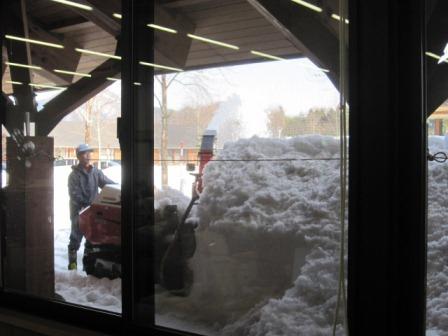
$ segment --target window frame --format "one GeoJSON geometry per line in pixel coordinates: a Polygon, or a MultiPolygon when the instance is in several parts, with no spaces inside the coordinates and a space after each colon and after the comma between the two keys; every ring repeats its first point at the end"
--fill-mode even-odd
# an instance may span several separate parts
{"type": "MultiPolygon", "coordinates": [[[[349,326],[352,335],[370,335],[379,330],[385,335],[392,334],[424,335],[425,326],[426,228],[426,141],[424,123],[425,99],[423,61],[425,39],[424,12],[424,0],[414,0],[391,2],[387,0],[374,1],[351,0],[349,6],[350,33],[349,66],[351,112],[350,117],[349,232],[348,280],[349,326]],[[380,88],[386,82],[395,94],[380,89],[374,94],[384,110],[379,111],[364,102],[372,102],[372,88],[380,88]],[[383,202],[373,214],[368,212],[369,206],[390,193],[396,209],[383,202]],[[417,131],[417,137],[396,137],[397,117],[401,126],[417,131]],[[376,143],[381,149],[371,152],[379,129],[387,140],[376,143]],[[412,163],[405,166],[409,171],[399,175],[396,167],[403,168],[403,155],[412,163]],[[372,329],[372,320],[380,310],[384,312],[372,329]],[[371,240],[378,242],[379,251],[369,250],[371,240]],[[408,51],[407,58],[398,60],[404,46],[408,51]],[[381,53],[371,53],[372,40],[381,53]],[[403,280],[410,280],[408,285],[403,287],[403,280]],[[404,101],[407,109],[398,107],[404,101]],[[394,85],[401,85],[400,89],[394,89],[394,85]],[[398,299],[391,299],[398,292],[398,299]],[[404,229],[406,235],[400,236],[404,229]],[[410,68],[417,71],[405,71],[410,68]],[[390,181],[385,187],[384,181],[390,181]]],[[[0,306],[38,316],[110,334],[146,333],[151,329],[162,335],[176,335],[180,332],[154,326],[148,329],[135,324],[135,276],[133,233],[131,226],[123,226],[123,311],[121,315],[61,302],[50,301],[0,289],[0,306]]],[[[135,108],[133,81],[135,70],[130,62],[123,62],[122,119],[119,126],[120,138],[124,150],[123,165],[132,171],[135,156],[133,142],[134,127],[132,113],[135,108]]],[[[121,42],[125,58],[134,59],[135,27],[131,10],[140,0],[122,0],[123,27],[121,42]]],[[[132,181],[132,174],[123,174],[124,188],[123,218],[134,218],[134,203],[132,181]]],[[[4,221],[2,212],[0,227],[2,242],[4,238],[4,221]]],[[[3,19],[7,14],[2,0],[0,12],[3,19]]],[[[4,28],[2,19],[0,41],[3,45],[4,28]]],[[[5,116],[5,107],[2,103],[0,113],[5,116]]],[[[1,264],[3,269],[4,251],[2,246],[1,264]]]]}
{"type": "Polygon", "coordinates": [[[427,213],[426,182],[427,171],[426,147],[426,87],[424,65],[425,39],[425,0],[367,2],[360,0],[351,1],[350,16],[350,82],[350,133],[349,148],[350,164],[349,191],[348,312],[351,335],[425,335],[426,325],[426,217],[427,213]],[[406,57],[401,56],[406,49],[406,57]]]}

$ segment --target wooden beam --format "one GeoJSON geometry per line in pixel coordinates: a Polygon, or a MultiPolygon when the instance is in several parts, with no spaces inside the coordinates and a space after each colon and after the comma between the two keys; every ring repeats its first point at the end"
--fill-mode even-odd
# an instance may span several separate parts
{"type": "MultiPolygon", "coordinates": [[[[29,33],[29,37],[36,40],[64,45],[64,49],[57,49],[35,44],[30,44],[31,60],[33,64],[42,67],[41,75],[55,84],[60,85],[65,85],[69,83],[73,80],[73,76],[62,75],[54,72],[53,69],[60,69],[70,71],[75,71],[81,58],[81,54],[75,51],[76,46],[73,42],[66,38],[60,38],[61,35],[52,34],[48,32],[38,23],[31,17],[27,16],[27,24],[28,28],[26,32],[29,33]]],[[[16,29],[17,24],[11,24],[6,28],[7,34],[23,37],[25,32],[16,29]]],[[[18,15],[17,10],[10,13],[10,22],[24,20],[18,15]]],[[[7,40],[8,44],[23,44],[23,42],[7,40]]]]}
{"type": "Polygon", "coordinates": [[[73,76],[59,74],[54,72],[54,69],[57,69],[69,71],[76,71],[81,58],[81,54],[75,51],[76,45],[67,38],[60,39],[44,30],[32,20],[29,20],[30,37],[39,40],[62,44],[65,49],[55,49],[33,44],[31,47],[31,53],[33,64],[40,66],[45,70],[40,74],[50,81],[60,85],[71,83],[73,79],[73,76]]]}
{"type": "MultiPolygon", "coordinates": [[[[169,36],[165,32],[155,31],[155,62],[164,65],[178,67],[184,67],[186,63],[187,58],[192,41],[184,37],[180,34],[169,36]]],[[[95,8],[93,11],[78,10],[73,8],[77,13],[95,24],[113,36],[118,37],[121,32],[121,23],[112,17],[112,13],[121,13],[121,9],[120,2],[115,0],[106,2],[102,0],[83,0],[79,2],[95,8]]],[[[155,18],[156,23],[160,25],[170,27],[184,33],[194,32],[196,26],[188,19],[179,13],[169,13],[156,3],[155,8],[156,13],[155,18]]],[[[150,27],[147,31],[150,32],[150,27]]]]}
{"type": "MultiPolygon", "coordinates": [[[[16,102],[16,110],[14,114],[7,114],[5,117],[5,124],[9,126],[9,128],[21,128],[23,124],[25,112],[29,112],[33,116],[37,111],[37,105],[34,96],[33,88],[27,84],[32,82],[32,76],[31,71],[27,68],[11,66],[10,71],[11,80],[22,83],[21,85],[13,84],[13,91],[16,102]]],[[[31,64],[29,45],[24,43],[7,43],[8,61],[23,64],[31,64]]],[[[13,11],[22,15],[22,19],[9,22],[8,28],[12,29],[20,35],[18,36],[28,36],[27,31],[27,21],[26,10],[24,1],[15,1],[10,3],[10,7],[13,11]]]]}
{"type": "Polygon", "coordinates": [[[14,129],[15,125],[11,123],[11,119],[7,116],[14,115],[21,112],[17,111],[16,112],[16,107],[9,98],[7,94],[6,95],[3,91],[1,92],[0,101],[1,101],[0,106],[2,107],[0,117],[0,124],[4,125],[7,130],[11,134],[14,129]]]}
{"type": "Polygon", "coordinates": [[[71,27],[81,25],[84,23],[89,22],[86,18],[82,17],[74,17],[72,18],[61,18],[61,20],[45,25],[44,27],[46,31],[55,32],[64,32],[64,29],[66,29],[66,27],[71,27]]]}
{"type": "Polygon", "coordinates": [[[76,8],[77,7],[70,7],[70,9],[74,11],[81,16],[97,25],[99,27],[111,35],[115,37],[119,36],[121,32],[121,23],[111,15],[114,13],[121,13],[121,8],[120,1],[114,0],[78,0],[79,3],[92,7],[93,9],[92,11],[88,11],[76,8]]]}
{"type": "Polygon", "coordinates": [[[7,61],[7,50],[5,46],[2,46],[2,66],[1,64],[2,70],[2,80],[4,75],[5,74],[6,68],[5,62],[7,61]]]}
{"type": "Polygon", "coordinates": [[[46,104],[42,110],[38,114],[36,120],[36,135],[48,135],[61,120],[70,113],[113,83],[113,81],[107,80],[107,77],[115,77],[121,70],[121,64],[113,59],[109,59],[95,69],[90,73],[93,77],[89,78],[83,78],[71,85],[68,89],[61,93],[46,104]]]}
{"type": "Polygon", "coordinates": [[[95,24],[90,21],[85,21],[78,23],[71,24],[64,26],[57,27],[51,30],[51,33],[56,34],[65,34],[78,31],[83,29],[90,28],[96,28],[95,24]]]}
{"type": "Polygon", "coordinates": [[[179,1],[174,1],[164,4],[163,3],[163,7],[168,8],[178,8],[183,7],[192,6],[204,3],[209,3],[215,1],[213,0],[177,0],[179,1]]]}
{"type": "MultiPolygon", "coordinates": [[[[155,63],[184,69],[192,43],[192,39],[186,38],[186,33],[191,33],[195,31],[195,25],[191,21],[181,14],[169,12],[164,9],[161,6],[155,5],[155,24],[174,29],[178,31],[178,34],[171,34],[163,32],[154,29],[154,39],[155,43],[154,48],[154,55],[155,63]]],[[[150,28],[148,26],[148,32],[151,32],[150,28]]]]}
{"type": "Polygon", "coordinates": [[[307,57],[315,64],[320,67],[330,70],[328,76],[333,83],[338,87],[339,68],[339,43],[338,39],[333,33],[330,28],[324,25],[321,20],[318,13],[314,13],[304,7],[296,5],[288,0],[280,0],[276,1],[266,0],[246,0],[256,9],[307,57]]]}

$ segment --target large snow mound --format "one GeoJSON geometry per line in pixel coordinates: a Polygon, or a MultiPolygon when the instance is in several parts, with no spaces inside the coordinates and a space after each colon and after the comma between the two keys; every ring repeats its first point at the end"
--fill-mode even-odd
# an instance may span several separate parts
{"type": "MultiPolygon", "coordinates": [[[[427,322],[428,328],[434,329],[434,335],[448,336],[448,191],[448,163],[429,162],[428,167],[428,247],[427,300],[427,322]]],[[[429,142],[429,146],[431,153],[442,151],[447,152],[445,137],[430,137],[429,142]]]]}
{"type": "MultiPolygon", "coordinates": [[[[201,323],[211,322],[216,333],[227,335],[330,335],[334,311],[338,264],[340,198],[339,171],[339,140],[331,137],[317,136],[304,136],[290,139],[270,139],[254,137],[226,144],[214,161],[207,165],[204,174],[204,189],[196,212],[201,223],[197,231],[198,248],[191,262],[195,279],[190,297],[183,299],[160,296],[156,302],[157,312],[162,315],[169,314],[201,323]]],[[[170,326],[165,320],[162,325],[170,326]]]]}
{"type": "Polygon", "coordinates": [[[204,175],[204,189],[198,210],[201,223],[225,230],[242,230],[246,229],[267,232],[292,233],[314,240],[316,229],[334,231],[333,226],[339,215],[339,163],[337,159],[339,155],[339,141],[331,137],[315,136],[305,136],[286,140],[261,138],[255,137],[238,141],[234,143],[227,143],[216,159],[246,160],[248,161],[215,161],[207,164],[204,175]],[[276,158],[279,161],[269,161],[276,158]]]}
{"type": "MultiPolygon", "coordinates": [[[[181,319],[207,324],[215,330],[207,334],[260,336],[289,335],[305,335],[309,336],[330,335],[334,316],[338,278],[340,193],[339,160],[329,160],[339,158],[339,140],[331,137],[317,136],[304,136],[286,140],[254,138],[228,143],[216,159],[246,160],[242,161],[215,161],[208,164],[204,174],[205,186],[198,208],[200,223],[198,234],[198,250],[192,261],[195,272],[195,286],[189,298],[160,297],[157,307],[158,314],[171,317],[160,323],[167,326],[181,319]],[[267,248],[277,262],[298,269],[289,285],[285,285],[282,293],[265,297],[249,309],[238,309],[234,302],[247,300],[247,294],[258,277],[268,281],[276,281],[277,274],[265,263],[261,271],[253,267],[241,256],[254,251],[258,254],[262,253],[267,248]],[[302,248],[303,260],[295,259],[290,263],[281,258],[281,251],[289,248],[282,237],[296,241],[302,248]],[[235,284],[246,268],[256,276],[246,275],[239,287],[235,284]],[[219,245],[225,246],[217,253],[212,250],[219,245]],[[213,307],[218,311],[225,313],[218,316],[213,307]],[[207,282],[201,272],[206,274],[207,282]],[[273,158],[280,161],[268,161],[273,158]]],[[[430,162],[428,181],[429,220],[428,235],[428,335],[448,335],[448,197],[446,192],[448,185],[448,165],[430,162]]],[[[446,150],[443,137],[431,137],[429,143],[430,151],[446,150]]],[[[343,335],[343,329],[340,323],[337,328],[337,335],[343,335]]]]}

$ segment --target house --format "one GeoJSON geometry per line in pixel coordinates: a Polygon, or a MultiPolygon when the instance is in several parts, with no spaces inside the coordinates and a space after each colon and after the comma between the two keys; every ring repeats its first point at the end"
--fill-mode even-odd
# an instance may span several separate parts
{"type": "Polygon", "coordinates": [[[448,131],[448,101],[445,101],[441,106],[437,108],[435,112],[429,116],[428,121],[428,135],[437,135],[441,136],[446,134],[448,131]]]}
{"type": "Polygon", "coordinates": [[[121,154],[119,142],[116,136],[117,132],[116,131],[117,125],[116,120],[110,119],[102,122],[100,128],[92,127],[90,141],[86,141],[85,136],[85,126],[84,122],[75,120],[64,120],[58,124],[50,134],[50,136],[54,138],[54,155],[57,160],[76,160],[76,148],[79,144],[87,142],[94,150],[92,155],[93,161],[117,161],[121,160],[121,154]]]}

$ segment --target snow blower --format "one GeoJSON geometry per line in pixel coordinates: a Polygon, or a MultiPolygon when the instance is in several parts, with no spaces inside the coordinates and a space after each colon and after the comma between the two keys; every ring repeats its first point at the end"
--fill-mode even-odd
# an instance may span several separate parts
{"type": "Polygon", "coordinates": [[[83,266],[86,273],[93,275],[99,278],[106,277],[113,279],[121,276],[121,189],[119,185],[106,185],[90,206],[85,209],[80,213],[79,220],[80,229],[83,233],[87,241],[85,247],[83,259],[83,266]]]}
{"type": "MultiPolygon", "coordinates": [[[[194,255],[196,248],[195,229],[198,224],[187,220],[194,205],[198,202],[199,196],[203,189],[202,175],[206,164],[212,159],[216,135],[216,131],[205,131],[198,156],[199,166],[198,173],[192,174],[196,177],[192,187],[192,199],[180,220],[176,205],[168,205],[161,209],[155,209],[152,233],[144,237],[152,236],[154,245],[154,281],[172,293],[178,295],[188,295],[193,279],[193,274],[188,265],[188,260],[194,255]]],[[[119,185],[106,185],[91,205],[82,211],[79,218],[80,228],[87,241],[84,252],[83,261],[83,266],[86,273],[100,278],[105,277],[113,279],[121,276],[121,189],[119,185]]],[[[148,244],[139,240],[137,244],[148,244]]]]}
{"type": "Polygon", "coordinates": [[[195,228],[197,227],[197,223],[193,221],[188,221],[189,216],[193,207],[198,201],[203,189],[203,182],[202,177],[205,166],[213,157],[213,153],[216,135],[216,131],[206,130],[203,135],[200,150],[198,154],[199,166],[199,172],[191,175],[195,175],[195,181],[192,186],[192,198],[181,219],[176,225],[173,237],[166,249],[163,256],[160,261],[160,284],[174,295],[185,296],[189,294],[193,280],[193,272],[188,265],[188,260],[194,255],[196,248],[195,228]]]}

